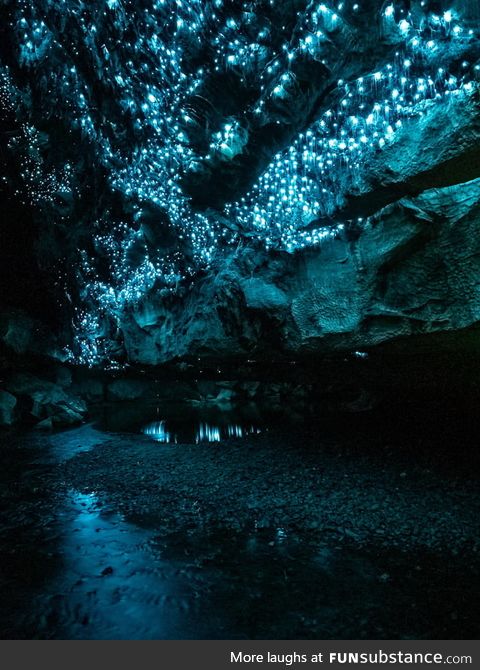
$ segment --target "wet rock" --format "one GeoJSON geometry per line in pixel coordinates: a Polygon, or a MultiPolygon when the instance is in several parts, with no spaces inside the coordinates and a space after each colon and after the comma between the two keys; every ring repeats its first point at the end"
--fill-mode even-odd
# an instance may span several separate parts
{"type": "MultiPolygon", "coordinates": [[[[414,547],[423,546],[433,550],[448,546],[448,552],[470,546],[477,533],[478,498],[475,480],[470,474],[473,463],[471,453],[459,469],[458,454],[448,452],[446,468],[427,473],[417,468],[397,486],[404,458],[413,452],[418,460],[434,458],[438,465],[452,445],[447,438],[443,446],[436,433],[424,447],[412,434],[404,445],[404,435],[398,438],[394,457],[386,459],[376,420],[367,430],[369,418],[352,416],[345,430],[348,444],[330,443],[316,433],[289,432],[279,428],[249,437],[240,445],[231,439],[218,444],[183,444],[159,450],[156,444],[122,433],[94,450],[81,453],[64,465],[65,479],[74,487],[103,493],[122,512],[154,528],[157,533],[164,529],[211,527],[256,529],[260,532],[279,530],[287,533],[300,528],[319,537],[332,537],[344,544],[414,547]],[[456,473],[465,472],[461,492],[451,489],[452,465],[456,473]],[[455,514],[450,513],[455,504],[455,514]]],[[[335,435],[342,429],[335,423],[335,435]]],[[[377,575],[388,571],[382,568],[377,575]]]]}
{"type": "Polygon", "coordinates": [[[14,423],[15,417],[15,407],[17,403],[17,400],[14,395],[3,390],[0,390],[0,426],[10,425],[14,423]]]}
{"type": "Polygon", "coordinates": [[[405,197],[419,194],[433,188],[442,188],[469,182],[479,177],[480,169],[480,152],[477,139],[480,135],[480,116],[477,95],[466,98],[453,98],[440,106],[428,106],[421,118],[407,121],[397,135],[394,143],[375,155],[364,171],[363,182],[356,185],[355,193],[347,193],[344,198],[344,206],[334,215],[341,220],[372,215],[387,205],[405,197]],[[450,123],[453,116],[456,123],[450,123]]]}
{"type": "Polygon", "coordinates": [[[39,420],[50,419],[54,425],[70,425],[82,421],[87,412],[87,406],[83,400],[55,384],[27,373],[20,373],[13,376],[6,384],[7,388],[17,396],[28,399],[31,405],[30,413],[33,418],[39,420]]]}
{"type": "Polygon", "coordinates": [[[247,308],[269,311],[271,310],[276,311],[288,307],[289,303],[288,296],[279,288],[273,284],[268,283],[262,279],[253,279],[244,280],[241,285],[245,298],[247,308]]]}
{"type": "Polygon", "coordinates": [[[236,384],[233,382],[221,382],[217,383],[210,381],[198,381],[192,390],[192,400],[193,404],[230,405],[233,401],[237,394],[236,384]]]}
{"type": "Polygon", "coordinates": [[[47,417],[49,418],[44,419],[36,424],[34,428],[35,428],[35,430],[47,431],[52,430],[53,426],[53,421],[51,417],[47,417]]]}

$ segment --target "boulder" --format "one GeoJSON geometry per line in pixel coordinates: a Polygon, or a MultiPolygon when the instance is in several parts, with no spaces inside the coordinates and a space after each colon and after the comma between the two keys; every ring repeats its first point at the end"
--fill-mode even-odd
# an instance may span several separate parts
{"type": "Polygon", "coordinates": [[[15,396],[8,392],[0,389],[0,426],[4,426],[13,425],[15,418],[15,409],[17,402],[17,400],[15,396]]]}
{"type": "Polygon", "coordinates": [[[28,373],[17,373],[6,384],[9,391],[17,396],[29,400],[31,405],[30,413],[32,417],[40,421],[51,419],[53,425],[69,425],[81,422],[87,413],[87,407],[84,400],[55,384],[28,373]]]}
{"type": "Polygon", "coordinates": [[[241,281],[241,285],[244,295],[247,308],[268,311],[278,311],[288,307],[289,301],[287,294],[274,284],[268,283],[264,280],[260,278],[252,278],[241,281]]]}
{"type": "Polygon", "coordinates": [[[36,429],[34,430],[45,431],[49,431],[53,429],[53,422],[51,417],[47,417],[49,418],[44,419],[36,424],[34,428],[36,429]]]}

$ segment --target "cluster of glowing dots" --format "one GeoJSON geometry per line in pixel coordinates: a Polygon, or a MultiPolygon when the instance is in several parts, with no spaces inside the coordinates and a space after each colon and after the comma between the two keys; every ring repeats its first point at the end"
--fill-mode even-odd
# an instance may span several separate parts
{"type": "MultiPolygon", "coordinates": [[[[121,191],[140,208],[144,202],[152,202],[168,212],[172,226],[191,238],[196,262],[200,265],[210,262],[214,251],[214,226],[203,216],[192,210],[179,185],[179,175],[186,170],[194,158],[187,137],[182,128],[188,121],[188,111],[183,107],[202,82],[202,68],[196,75],[184,68],[193,42],[203,43],[221,22],[215,18],[215,8],[221,8],[222,2],[205,3],[198,0],[154,0],[141,16],[130,10],[128,1],[112,0],[97,4],[95,10],[80,11],[76,4],[45,0],[36,7],[21,2],[17,23],[13,26],[17,32],[20,49],[19,60],[24,66],[39,67],[53,54],[62,52],[64,67],[61,76],[53,70],[51,78],[46,67],[40,84],[51,99],[61,90],[60,107],[71,113],[62,115],[62,120],[72,118],[72,129],[80,132],[97,145],[98,156],[108,172],[112,188],[121,191]],[[115,103],[123,114],[127,114],[136,133],[135,142],[120,145],[111,139],[119,131],[119,125],[103,117],[99,119],[97,104],[93,101],[90,83],[84,81],[79,66],[82,48],[86,52],[103,82],[107,81],[113,87],[115,103]],[[56,38],[43,19],[49,13],[56,13],[56,21],[74,25],[80,33],[70,49],[56,38]],[[111,50],[108,38],[109,27],[113,26],[117,35],[129,31],[136,34],[111,50]]],[[[26,180],[35,181],[35,175],[25,175],[26,180]]]]}
{"type": "MultiPolygon", "coordinates": [[[[311,224],[318,218],[330,215],[339,203],[339,196],[361,179],[362,171],[368,156],[394,142],[406,118],[423,115],[432,103],[463,94],[469,96],[474,90],[472,75],[479,67],[472,68],[469,62],[463,61],[459,74],[450,74],[446,67],[440,67],[432,55],[442,45],[429,38],[424,38],[406,19],[402,19],[397,27],[409,38],[402,50],[397,51],[394,61],[383,68],[353,82],[338,82],[341,99],[338,106],[327,111],[285,151],[277,155],[249,192],[237,202],[227,206],[227,213],[244,230],[255,229],[265,240],[267,246],[282,246],[290,251],[317,243],[338,233],[342,225],[335,228],[312,228],[311,224]]],[[[453,12],[447,11],[442,17],[434,16],[429,19],[445,39],[460,41],[471,37],[473,30],[466,31],[454,21],[453,12]]],[[[385,19],[393,21],[393,4],[385,9],[385,19]]],[[[330,11],[323,4],[320,12],[330,11]]]]}
{"type": "MultiPolygon", "coordinates": [[[[164,291],[173,291],[175,286],[182,278],[179,274],[177,268],[181,259],[180,251],[174,251],[160,260],[154,258],[150,259],[149,253],[140,230],[136,230],[124,221],[114,225],[108,233],[97,235],[95,239],[96,249],[99,254],[110,259],[110,274],[108,282],[97,278],[94,264],[90,256],[84,252],[81,256],[81,266],[85,277],[95,277],[92,281],[87,282],[85,289],[87,293],[101,309],[105,313],[120,314],[125,305],[136,303],[160,281],[164,291]],[[136,247],[143,259],[139,264],[133,264],[129,259],[130,253],[136,247]]],[[[186,267],[186,273],[193,275],[194,267],[186,267]]]]}
{"type": "Polygon", "coordinates": [[[46,168],[43,159],[41,150],[42,142],[40,134],[36,128],[24,123],[8,142],[8,147],[20,158],[21,166],[19,176],[23,183],[28,185],[26,189],[19,184],[14,187],[13,194],[29,206],[48,205],[59,205],[63,197],[68,198],[72,192],[72,165],[68,162],[63,165],[61,169],[54,170],[46,168]]]}
{"type": "MultiPolygon", "coordinates": [[[[119,323],[125,307],[137,303],[156,286],[169,293],[215,259],[219,245],[238,243],[238,236],[221,225],[222,217],[196,211],[182,189],[182,177],[221,161],[230,162],[246,150],[250,118],[268,121],[268,109],[294,104],[297,91],[296,63],[304,59],[321,62],[330,71],[336,64],[327,61],[328,43],[341,31],[348,33],[349,17],[361,14],[366,2],[305,3],[305,10],[297,12],[296,25],[271,25],[264,6],[281,17],[282,0],[231,3],[226,0],[148,0],[140,9],[128,0],[105,0],[93,3],[40,0],[35,3],[19,0],[13,29],[17,37],[19,63],[34,73],[41,103],[49,114],[52,109],[73,136],[80,136],[93,150],[112,190],[120,193],[132,212],[132,221],[104,219],[91,221],[95,232],[93,244],[110,269],[107,277],[96,268],[96,259],[84,251],[81,257],[84,303],[95,305],[96,317],[81,309],[77,315],[79,358],[91,365],[100,355],[104,318],[119,323]],[[255,86],[260,92],[256,100],[212,129],[208,147],[202,156],[191,140],[199,126],[191,100],[201,97],[206,82],[220,72],[238,76],[242,84],[255,86]],[[176,250],[164,251],[146,243],[138,221],[149,206],[166,214],[180,244],[176,250]],[[94,97],[95,85],[105,92],[94,97]],[[186,260],[182,245],[190,251],[186,260]]],[[[389,64],[354,81],[337,82],[338,101],[273,160],[249,192],[221,212],[235,230],[244,231],[268,247],[294,250],[320,243],[343,229],[315,225],[316,219],[331,214],[345,190],[356,184],[370,155],[394,142],[409,117],[423,115],[430,106],[451,96],[468,95],[473,91],[474,65],[466,60],[449,72],[448,49],[455,53],[474,36],[452,9],[437,15],[427,11],[421,19],[397,10],[396,3],[385,3],[381,19],[398,52],[389,64]]],[[[27,123],[11,142],[31,147],[25,154],[21,173],[29,202],[36,205],[55,203],[59,196],[72,194],[75,166],[68,163],[54,171],[44,165],[39,132],[27,123]]],[[[0,108],[10,109],[14,86],[5,75],[0,80],[0,108]]]]}

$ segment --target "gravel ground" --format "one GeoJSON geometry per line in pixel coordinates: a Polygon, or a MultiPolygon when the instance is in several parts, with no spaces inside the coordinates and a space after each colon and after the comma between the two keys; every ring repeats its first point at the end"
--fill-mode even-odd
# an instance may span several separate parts
{"type": "Polygon", "coordinates": [[[480,633],[478,595],[480,587],[478,514],[479,510],[478,459],[471,443],[456,442],[445,432],[381,430],[345,423],[330,430],[283,427],[243,439],[214,444],[161,445],[140,434],[101,432],[90,426],[51,434],[10,432],[0,439],[1,458],[0,577],[0,638],[103,639],[254,638],[267,639],[476,639],[480,633]]]}
{"type": "Polygon", "coordinates": [[[161,445],[141,436],[113,435],[97,448],[77,455],[63,466],[65,479],[77,489],[105,495],[113,506],[138,523],[171,532],[184,528],[227,528],[235,530],[281,528],[308,531],[316,535],[332,534],[361,546],[370,544],[404,548],[420,547],[455,552],[480,550],[479,526],[480,498],[476,478],[449,462],[456,454],[428,456],[428,444],[414,459],[408,451],[401,453],[396,445],[368,444],[358,439],[340,443],[305,430],[293,435],[272,431],[242,440],[230,440],[217,444],[185,445],[161,445]]]}

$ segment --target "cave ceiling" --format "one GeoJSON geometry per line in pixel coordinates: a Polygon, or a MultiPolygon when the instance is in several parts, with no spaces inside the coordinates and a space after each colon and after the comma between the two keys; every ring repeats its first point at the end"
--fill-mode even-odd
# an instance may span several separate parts
{"type": "Polygon", "coordinates": [[[326,240],[356,237],[378,212],[405,197],[415,198],[430,188],[446,188],[480,178],[478,92],[480,77],[480,8],[475,0],[418,0],[319,2],[304,0],[99,0],[95,2],[68,0],[7,1],[0,3],[0,93],[2,189],[31,210],[38,225],[37,258],[68,306],[75,337],[68,354],[79,362],[94,363],[100,355],[98,343],[122,327],[126,315],[153,293],[166,302],[220,267],[240,249],[259,249],[264,253],[293,255],[320,248],[326,240]]]}

